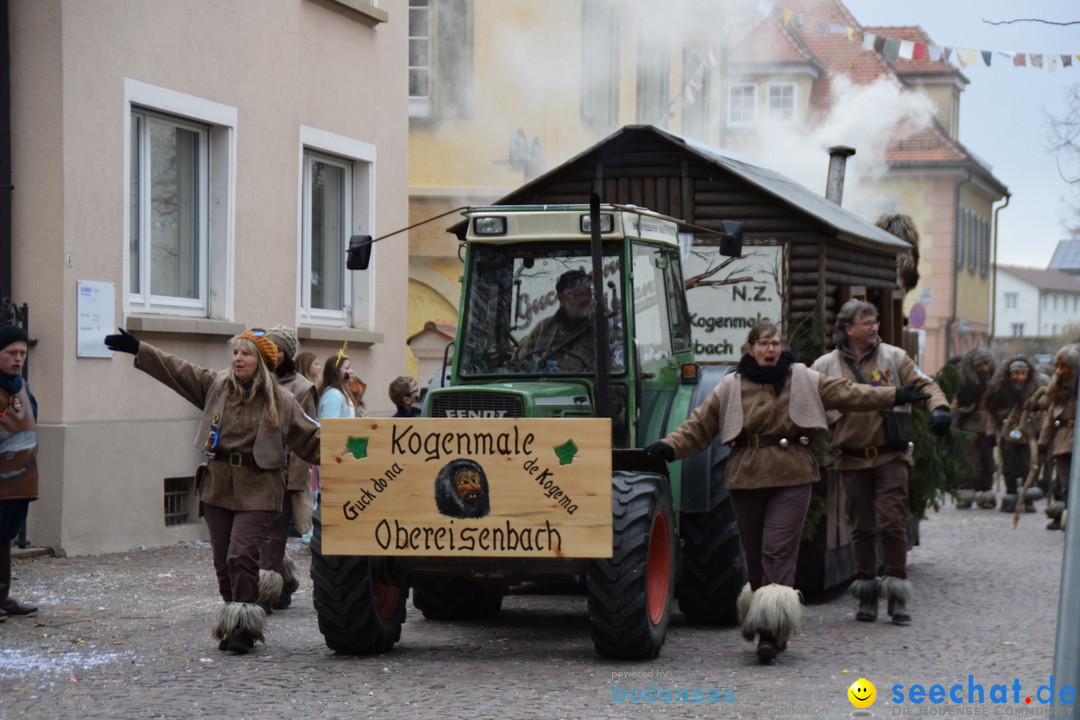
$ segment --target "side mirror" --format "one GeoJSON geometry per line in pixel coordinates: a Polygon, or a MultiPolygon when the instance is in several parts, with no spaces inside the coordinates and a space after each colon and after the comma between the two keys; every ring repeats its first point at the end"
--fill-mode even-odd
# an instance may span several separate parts
{"type": "Polygon", "coordinates": [[[723,235],[720,239],[720,251],[721,255],[732,257],[741,257],[743,244],[744,226],[742,222],[726,220],[721,222],[721,232],[723,235]]]}
{"type": "Polygon", "coordinates": [[[370,263],[372,243],[372,236],[368,235],[352,235],[349,240],[347,252],[347,258],[346,267],[350,270],[364,270],[368,269],[370,263]]]}

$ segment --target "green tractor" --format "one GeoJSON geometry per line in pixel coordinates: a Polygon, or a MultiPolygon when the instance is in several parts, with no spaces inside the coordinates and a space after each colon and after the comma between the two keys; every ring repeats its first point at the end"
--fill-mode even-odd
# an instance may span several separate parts
{"type": "MultiPolygon", "coordinates": [[[[463,240],[465,268],[457,336],[442,386],[433,386],[425,401],[425,415],[451,424],[462,418],[610,418],[612,541],[610,557],[469,557],[323,554],[322,517],[317,514],[312,549],[314,604],[327,646],[348,655],[386,652],[399,640],[410,586],[415,607],[430,619],[461,620],[487,618],[499,612],[507,587],[526,582],[557,580],[584,584],[594,646],[600,656],[631,659],[656,658],[664,641],[674,600],[691,623],[734,623],[736,599],[746,578],[738,535],[722,472],[728,448],[717,443],[693,458],[664,464],[641,450],[679,425],[703,401],[730,367],[696,365],[682,271],[680,221],[636,207],[597,204],[592,205],[483,207],[466,209],[467,229],[463,240]]],[[[742,225],[727,223],[718,243],[718,253],[739,256],[742,242],[742,225]]]]}

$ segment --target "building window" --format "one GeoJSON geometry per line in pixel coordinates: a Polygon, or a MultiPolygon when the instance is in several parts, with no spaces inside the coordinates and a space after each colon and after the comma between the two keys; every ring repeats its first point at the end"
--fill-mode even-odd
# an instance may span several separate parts
{"type": "Polygon", "coordinates": [[[1017,337],[1022,337],[1023,335],[1024,323],[1011,323],[1012,336],[1017,337]]]}
{"type": "Polygon", "coordinates": [[[473,66],[473,27],[472,0],[409,0],[409,112],[412,117],[459,118],[472,115],[474,89],[473,66]]]}
{"type": "Polygon", "coordinates": [[[667,116],[670,100],[669,77],[669,49],[667,41],[657,34],[652,27],[639,36],[638,47],[636,121],[643,124],[660,124],[667,116]]]}
{"type": "Polygon", "coordinates": [[[430,63],[431,49],[430,22],[429,18],[430,12],[429,0],[409,0],[409,54],[408,58],[409,108],[410,116],[426,116],[430,114],[430,90],[431,72],[430,63]]]}
{"type": "Polygon", "coordinates": [[[967,221],[966,244],[968,248],[968,269],[971,274],[977,272],[979,265],[980,243],[980,220],[974,211],[969,211],[967,221]]]}
{"type": "Polygon", "coordinates": [[[728,100],[728,125],[735,126],[745,126],[754,124],[756,117],[756,108],[757,86],[753,84],[736,84],[729,87],[728,100]]]}
{"type": "Polygon", "coordinates": [[[709,79],[710,69],[709,64],[699,51],[687,48],[683,55],[683,88],[689,88],[692,98],[684,97],[682,103],[682,128],[684,136],[706,141],[708,132],[710,85],[709,79]]]}
{"type": "Polygon", "coordinates": [[[1005,304],[1005,308],[1012,310],[1017,309],[1018,305],[1018,292],[1005,292],[1004,295],[1005,304]]]}
{"type": "Polygon", "coordinates": [[[965,207],[961,204],[958,211],[958,224],[956,236],[956,246],[955,250],[956,254],[955,260],[957,269],[963,269],[965,262],[965,245],[967,226],[967,212],[965,207]]]}
{"type": "Polygon", "coordinates": [[[766,86],[766,99],[767,121],[772,124],[793,124],[796,120],[796,86],[792,82],[782,84],[771,84],[766,86]]]}
{"type": "Polygon", "coordinates": [[[991,249],[991,230],[989,220],[985,219],[981,220],[982,236],[982,247],[980,267],[980,275],[985,278],[989,276],[991,249]]]}
{"type": "Polygon", "coordinates": [[[224,319],[231,305],[232,284],[229,248],[233,237],[233,151],[237,109],[127,78],[124,90],[129,119],[126,126],[129,178],[125,189],[127,213],[125,225],[125,309],[130,312],[224,319]]]}
{"type": "Polygon", "coordinates": [[[619,20],[611,0],[585,0],[582,5],[582,45],[581,112],[584,119],[604,131],[613,129],[618,125],[619,81],[619,20]]]}
{"type": "MultiPolygon", "coordinates": [[[[300,274],[298,282],[301,321],[307,324],[341,327],[372,327],[374,320],[370,299],[371,271],[348,271],[345,267],[346,250],[349,237],[354,234],[372,234],[372,212],[374,147],[364,142],[303,126],[301,130],[302,159],[301,240],[300,274]]],[[[379,250],[374,247],[371,267],[375,267],[375,256],[379,250]]]]}
{"type": "Polygon", "coordinates": [[[348,305],[348,275],[344,268],[345,250],[352,222],[351,213],[351,188],[352,166],[350,162],[308,151],[305,156],[303,259],[306,281],[303,290],[302,306],[310,315],[341,318],[348,305]]]}

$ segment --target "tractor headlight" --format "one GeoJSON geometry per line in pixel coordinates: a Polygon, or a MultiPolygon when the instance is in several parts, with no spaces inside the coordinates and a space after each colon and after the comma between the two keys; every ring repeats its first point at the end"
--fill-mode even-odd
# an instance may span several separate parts
{"type": "Polygon", "coordinates": [[[507,220],[505,216],[482,216],[473,218],[473,230],[475,235],[492,236],[505,235],[507,230],[507,220]]]}
{"type": "MultiPolygon", "coordinates": [[[[613,228],[613,214],[599,214],[600,233],[607,233],[612,232],[613,228]]],[[[586,234],[590,234],[592,230],[591,225],[591,215],[585,214],[580,216],[580,228],[582,233],[586,234]]]]}

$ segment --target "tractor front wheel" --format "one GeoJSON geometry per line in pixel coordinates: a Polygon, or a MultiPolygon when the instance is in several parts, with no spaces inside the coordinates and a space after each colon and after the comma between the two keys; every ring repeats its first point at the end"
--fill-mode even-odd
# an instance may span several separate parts
{"type": "Polygon", "coordinates": [[[619,471],[613,475],[613,554],[611,558],[592,561],[587,576],[588,605],[594,645],[600,656],[624,659],[650,659],[657,656],[665,639],[670,617],[676,573],[676,546],[674,513],[667,479],[660,474],[619,471]]]}

